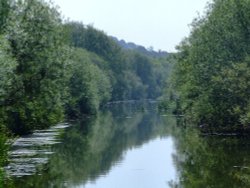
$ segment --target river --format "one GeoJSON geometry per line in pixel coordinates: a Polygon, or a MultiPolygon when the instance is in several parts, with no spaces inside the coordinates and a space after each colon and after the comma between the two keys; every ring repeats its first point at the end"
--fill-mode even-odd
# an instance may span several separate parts
{"type": "Polygon", "coordinates": [[[132,102],[108,105],[104,110],[99,112],[97,116],[84,118],[73,122],[60,124],[47,130],[36,131],[31,135],[20,138],[14,143],[10,153],[10,163],[5,169],[11,180],[14,188],[47,188],[51,187],[84,188],[147,188],[186,187],[190,188],[209,187],[250,187],[250,142],[248,138],[203,136],[193,128],[184,128],[182,117],[176,117],[168,113],[158,112],[156,103],[152,102],[143,103],[132,102]]]}

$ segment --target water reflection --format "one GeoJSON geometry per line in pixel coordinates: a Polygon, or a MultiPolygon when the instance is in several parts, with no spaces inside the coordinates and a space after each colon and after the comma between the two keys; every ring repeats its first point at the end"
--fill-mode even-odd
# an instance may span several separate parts
{"type": "MultiPolygon", "coordinates": [[[[170,158],[173,151],[172,139],[167,139],[157,140],[158,137],[164,138],[169,135],[171,126],[164,126],[167,124],[173,124],[174,119],[165,119],[156,114],[156,104],[139,105],[131,104],[122,106],[119,104],[100,113],[97,117],[85,119],[81,121],[75,122],[73,126],[69,127],[61,139],[62,144],[57,145],[51,150],[55,153],[50,157],[49,161],[41,175],[28,176],[14,179],[15,187],[45,187],[77,187],[86,185],[87,183],[94,182],[112,172],[115,167],[121,167],[124,158],[132,158],[125,154],[131,155],[136,154],[137,149],[144,150],[143,145],[147,142],[150,150],[144,154],[145,163],[148,163],[148,166],[158,163],[157,169],[160,166],[166,175],[159,173],[164,179],[164,185],[167,185],[168,177],[166,177],[168,169],[164,164],[159,165],[165,156],[170,158]],[[156,145],[158,146],[158,151],[154,153],[152,147],[157,149],[156,145]],[[160,157],[162,159],[154,160],[154,157],[160,157]],[[151,145],[149,141],[156,139],[151,145]],[[161,152],[162,148],[166,150],[161,152]],[[150,161],[150,155],[152,158],[150,161]]],[[[140,173],[140,167],[135,167],[138,171],[135,170],[134,173],[140,173]]],[[[128,177],[132,172],[125,174],[124,177],[128,177]]],[[[150,177],[141,176],[141,178],[146,178],[150,181],[150,177]]],[[[173,165],[172,166],[172,176],[174,176],[173,165]]],[[[149,168],[143,173],[150,172],[149,168]]],[[[128,183],[126,187],[132,187],[128,183]]],[[[137,158],[133,160],[141,160],[137,158]]]]}
{"type": "Polygon", "coordinates": [[[161,139],[155,139],[144,145],[139,148],[135,148],[124,153],[122,162],[114,167],[112,169],[108,174],[103,176],[95,181],[88,181],[86,185],[77,186],[80,188],[117,188],[115,187],[124,188],[141,188],[149,188],[156,187],[160,188],[167,187],[169,181],[175,179],[176,173],[173,167],[172,159],[173,143],[171,137],[161,139]]]}
{"type": "Polygon", "coordinates": [[[250,187],[250,143],[249,138],[231,137],[226,137],[202,136],[195,129],[189,128],[184,129],[177,129],[173,134],[175,137],[176,154],[174,156],[175,165],[179,176],[179,181],[170,183],[171,187],[178,187],[193,188],[208,187],[225,188],[223,187],[238,188],[243,188],[250,187]]]}
{"type": "Polygon", "coordinates": [[[60,143],[59,137],[61,130],[69,126],[69,125],[65,123],[63,124],[59,124],[49,129],[45,130],[40,130],[36,131],[32,134],[16,139],[12,145],[11,150],[9,153],[9,157],[10,163],[5,167],[5,171],[8,176],[13,176],[17,177],[28,176],[32,175],[36,173],[38,167],[42,165],[47,163],[49,159],[49,155],[54,154],[51,150],[51,146],[55,144],[60,143]]]}
{"type": "Polygon", "coordinates": [[[125,105],[119,104],[108,107],[96,117],[88,118],[75,122],[72,126],[68,127],[60,139],[62,143],[54,146],[51,149],[52,154],[48,156],[48,163],[34,175],[13,179],[14,187],[21,188],[38,187],[59,187],[90,188],[94,187],[103,188],[120,188],[127,187],[131,188],[136,187],[150,188],[155,187],[159,188],[168,187],[192,188],[209,187],[230,187],[241,188],[250,187],[250,138],[224,137],[207,137],[200,135],[198,131],[193,128],[187,128],[191,126],[184,127],[182,118],[178,118],[165,114],[159,115],[156,110],[156,104],[153,103],[141,104],[130,103],[125,105]]]}

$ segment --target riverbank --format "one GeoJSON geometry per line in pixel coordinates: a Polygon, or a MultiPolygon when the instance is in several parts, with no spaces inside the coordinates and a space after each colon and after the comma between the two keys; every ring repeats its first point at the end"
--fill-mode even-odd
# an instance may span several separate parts
{"type": "Polygon", "coordinates": [[[4,133],[2,129],[0,129],[0,188],[3,188],[5,183],[6,176],[5,175],[4,168],[3,168],[7,163],[8,157],[8,153],[9,145],[7,143],[7,137],[4,133]]]}
{"type": "MultiPolygon", "coordinates": [[[[164,188],[168,185],[174,187],[237,187],[241,188],[249,187],[248,179],[250,173],[249,169],[250,163],[249,157],[250,153],[250,139],[233,136],[208,136],[202,135],[201,131],[189,124],[184,125],[183,117],[177,116],[163,112],[159,112],[156,103],[141,104],[135,103],[122,104],[120,103],[111,105],[99,112],[97,116],[93,116],[72,122],[72,126],[68,127],[59,138],[61,142],[53,145],[45,150],[40,146],[36,148],[40,151],[36,152],[31,148],[26,146],[31,139],[39,140],[42,138],[41,132],[36,132],[33,138],[21,137],[16,144],[17,148],[12,148],[13,160],[12,167],[23,167],[15,169],[25,169],[22,172],[30,173],[29,167],[36,165],[36,171],[28,175],[20,177],[17,173],[12,173],[13,188],[63,187],[73,188],[78,187],[107,187],[111,188],[122,187],[127,187],[134,188],[141,187],[150,188],[156,186],[160,188],[164,188]],[[47,164],[37,164],[36,161],[41,160],[42,156],[46,158],[47,164]],[[41,156],[41,151],[45,153],[41,156]]],[[[46,135],[51,134],[47,130],[46,135]]]]}

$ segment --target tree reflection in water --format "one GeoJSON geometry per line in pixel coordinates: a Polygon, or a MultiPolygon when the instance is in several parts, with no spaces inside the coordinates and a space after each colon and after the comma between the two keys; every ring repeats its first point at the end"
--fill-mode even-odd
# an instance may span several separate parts
{"type": "Polygon", "coordinates": [[[41,175],[38,174],[33,176],[17,179],[15,181],[15,187],[21,187],[25,184],[27,188],[32,187],[73,187],[83,185],[89,181],[94,181],[95,179],[108,173],[111,168],[122,160],[123,153],[132,148],[139,147],[156,137],[169,135],[171,126],[166,126],[166,124],[174,124],[175,120],[174,118],[163,118],[157,114],[157,104],[147,104],[141,105],[130,103],[125,105],[117,104],[101,112],[95,117],[85,118],[82,120],[76,121],[73,126],[69,127],[62,136],[62,144],[54,146],[53,150],[55,153],[50,159],[41,175]]]}
{"type": "Polygon", "coordinates": [[[24,177],[19,179],[14,179],[14,183],[15,187],[44,187],[77,187],[85,184],[109,173],[112,167],[120,163],[125,152],[133,148],[137,148],[155,138],[160,137],[170,136],[174,142],[175,152],[172,156],[174,163],[172,167],[177,173],[176,181],[167,182],[166,187],[194,188],[207,187],[233,187],[237,188],[242,187],[250,187],[250,142],[248,138],[203,136],[195,128],[188,126],[183,126],[182,119],[168,115],[160,116],[156,110],[156,104],[144,105],[130,103],[125,105],[119,104],[109,107],[95,117],[86,118],[75,122],[73,126],[69,127],[62,136],[62,144],[55,145],[53,149],[55,153],[50,157],[49,161],[44,170],[33,176],[24,177]]]}
{"type": "Polygon", "coordinates": [[[241,188],[250,187],[250,142],[248,138],[231,137],[211,136],[203,136],[199,134],[198,130],[191,128],[187,128],[185,129],[177,129],[173,134],[175,137],[176,154],[174,156],[175,165],[178,172],[179,178],[179,182],[170,182],[170,187],[200,188],[201,187],[214,187],[219,188],[230,187],[241,188]]]}

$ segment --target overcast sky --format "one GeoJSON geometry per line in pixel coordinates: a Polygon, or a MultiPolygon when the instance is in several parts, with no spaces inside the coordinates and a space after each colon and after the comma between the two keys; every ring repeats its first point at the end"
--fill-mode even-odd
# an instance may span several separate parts
{"type": "Polygon", "coordinates": [[[65,18],[76,21],[80,21],[87,25],[90,24],[108,34],[124,40],[148,47],[152,46],[156,50],[161,49],[172,53],[175,49],[175,46],[186,36],[188,36],[190,29],[189,25],[195,17],[197,17],[198,13],[202,14],[204,12],[206,5],[209,0],[51,0],[60,7],[60,11],[65,18]]]}

